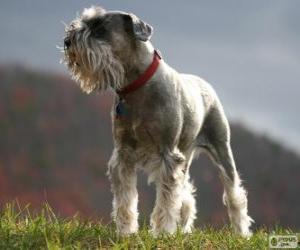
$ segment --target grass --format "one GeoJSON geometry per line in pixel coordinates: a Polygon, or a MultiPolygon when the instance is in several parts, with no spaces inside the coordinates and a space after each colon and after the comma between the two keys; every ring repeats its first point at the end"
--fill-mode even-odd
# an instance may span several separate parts
{"type": "MultiPolygon", "coordinates": [[[[174,235],[165,235],[155,238],[149,233],[149,229],[145,224],[140,230],[138,234],[127,237],[120,237],[116,234],[114,225],[105,225],[92,221],[83,221],[77,216],[67,219],[58,218],[53,212],[51,208],[48,204],[44,205],[40,212],[34,215],[29,211],[28,206],[24,208],[20,208],[17,203],[10,203],[5,205],[0,214],[0,249],[223,249],[268,249],[268,233],[266,229],[260,229],[248,240],[234,234],[231,229],[226,227],[218,230],[208,227],[200,229],[196,229],[190,234],[184,234],[179,231],[174,235]]],[[[280,234],[291,234],[292,230],[285,230],[277,227],[273,233],[280,234]]]]}

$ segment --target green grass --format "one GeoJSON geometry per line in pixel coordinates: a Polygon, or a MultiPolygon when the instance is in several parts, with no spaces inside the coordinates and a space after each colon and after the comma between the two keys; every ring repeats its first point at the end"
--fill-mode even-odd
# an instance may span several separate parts
{"type": "MultiPolygon", "coordinates": [[[[146,225],[141,228],[138,234],[127,237],[117,237],[114,225],[103,225],[94,221],[83,221],[77,216],[67,219],[58,218],[53,212],[49,205],[45,204],[41,211],[34,215],[29,212],[28,206],[24,208],[20,208],[17,203],[10,203],[5,205],[0,214],[0,249],[223,249],[268,249],[268,237],[269,233],[266,229],[262,229],[254,233],[253,237],[248,240],[234,234],[230,228],[225,228],[217,230],[209,227],[194,230],[192,234],[184,234],[179,231],[174,236],[165,235],[155,238],[148,232],[149,228],[146,225]]],[[[274,232],[278,234],[291,234],[293,231],[276,228],[274,232]]]]}

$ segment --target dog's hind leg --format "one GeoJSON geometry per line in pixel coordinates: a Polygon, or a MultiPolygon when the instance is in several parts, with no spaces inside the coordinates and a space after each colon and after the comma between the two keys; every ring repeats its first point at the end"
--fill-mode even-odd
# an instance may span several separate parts
{"type": "Polygon", "coordinates": [[[138,210],[137,212],[138,195],[136,187],[137,180],[135,167],[133,162],[129,161],[127,157],[122,156],[124,152],[119,152],[115,149],[108,164],[108,175],[110,179],[111,183],[111,188],[114,196],[113,201],[113,209],[112,216],[116,224],[117,230],[121,235],[125,235],[137,232],[138,228],[138,210]]]}
{"type": "Polygon", "coordinates": [[[150,221],[154,235],[164,232],[170,233],[174,233],[176,231],[177,227],[181,220],[180,215],[182,204],[182,191],[184,182],[184,178],[185,158],[178,150],[172,152],[168,151],[163,153],[160,157],[159,163],[160,162],[151,175],[151,179],[155,182],[156,186],[156,200],[154,209],[151,215],[151,219],[150,221]]]}
{"type": "Polygon", "coordinates": [[[249,228],[253,221],[248,214],[247,201],[247,192],[243,187],[238,173],[235,164],[230,144],[230,129],[221,104],[214,106],[208,114],[204,123],[203,129],[201,133],[201,145],[208,153],[219,168],[220,175],[224,188],[223,202],[227,208],[229,217],[234,230],[238,233],[244,236],[250,236],[251,232],[249,228]]]}

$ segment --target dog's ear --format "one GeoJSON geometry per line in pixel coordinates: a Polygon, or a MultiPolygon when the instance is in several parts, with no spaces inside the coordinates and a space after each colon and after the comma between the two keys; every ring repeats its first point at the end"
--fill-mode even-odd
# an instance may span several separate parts
{"type": "Polygon", "coordinates": [[[136,16],[134,14],[130,13],[131,14],[127,14],[124,16],[125,22],[125,28],[127,32],[133,33],[134,37],[138,39],[145,42],[146,41],[148,41],[151,37],[153,33],[153,27],[141,20],[136,16]]]}

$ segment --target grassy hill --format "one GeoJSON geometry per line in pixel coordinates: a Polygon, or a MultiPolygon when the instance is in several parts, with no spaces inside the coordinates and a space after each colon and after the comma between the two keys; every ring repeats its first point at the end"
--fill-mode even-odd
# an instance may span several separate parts
{"type": "Polygon", "coordinates": [[[28,208],[18,208],[15,203],[10,203],[5,206],[0,215],[0,249],[105,249],[185,249],[245,249],[250,250],[269,249],[268,237],[272,234],[294,234],[291,230],[277,228],[268,232],[266,229],[261,229],[255,232],[253,236],[249,239],[243,238],[234,234],[230,228],[226,227],[218,230],[208,227],[196,229],[190,234],[184,234],[179,231],[173,235],[162,235],[156,238],[149,233],[149,229],[145,224],[137,234],[127,237],[117,237],[114,225],[107,225],[91,220],[82,220],[75,216],[67,219],[63,219],[56,216],[50,206],[45,204],[42,210],[34,215],[29,212],[28,208]]]}
{"type": "MultiPolygon", "coordinates": [[[[0,67],[0,206],[16,198],[23,204],[31,203],[31,210],[39,209],[44,201],[48,202],[61,217],[69,217],[78,211],[83,218],[94,218],[105,223],[110,222],[111,200],[110,185],[105,174],[112,147],[110,120],[111,95],[107,94],[84,95],[67,76],[34,71],[18,67],[0,67]]],[[[277,142],[263,135],[254,133],[240,124],[232,124],[232,144],[237,164],[249,194],[249,208],[251,216],[256,220],[256,228],[265,225],[271,228],[276,224],[296,230],[300,230],[300,204],[299,195],[300,157],[277,142]]],[[[198,213],[196,225],[214,225],[214,228],[221,228],[228,223],[226,211],[221,202],[222,188],[216,169],[205,156],[201,156],[193,163],[191,175],[197,188],[197,203],[198,213]]],[[[141,174],[138,182],[139,198],[139,208],[142,220],[148,218],[154,203],[154,188],[147,186],[145,177],[141,174]]]]}

